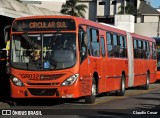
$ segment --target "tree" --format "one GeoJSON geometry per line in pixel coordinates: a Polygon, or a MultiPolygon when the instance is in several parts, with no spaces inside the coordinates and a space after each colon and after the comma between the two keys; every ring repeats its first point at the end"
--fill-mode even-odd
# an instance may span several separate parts
{"type": "Polygon", "coordinates": [[[146,3],[151,6],[151,0],[146,0],[146,3]]]}
{"type": "Polygon", "coordinates": [[[117,9],[120,9],[120,13],[119,11],[118,14],[136,14],[137,12],[137,10],[132,4],[128,3],[125,7],[124,9],[124,6],[121,6],[117,9]],[[125,11],[124,12],[124,10],[125,10],[125,11]]]}
{"type": "Polygon", "coordinates": [[[24,3],[20,0],[15,0],[21,3],[24,3]]]}
{"type": "Polygon", "coordinates": [[[82,17],[86,17],[84,16],[84,12],[86,12],[85,8],[86,10],[87,6],[84,4],[78,4],[79,0],[67,0],[65,4],[62,5],[61,10],[62,15],[63,14],[67,14],[73,16],[82,17]]]}
{"type": "Polygon", "coordinates": [[[17,0],[15,1],[21,2],[21,0],[17,0]]]}

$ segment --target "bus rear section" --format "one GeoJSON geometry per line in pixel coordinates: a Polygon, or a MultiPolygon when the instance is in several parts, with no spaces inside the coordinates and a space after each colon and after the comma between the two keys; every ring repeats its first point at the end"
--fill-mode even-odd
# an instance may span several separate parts
{"type": "Polygon", "coordinates": [[[149,83],[154,83],[156,80],[156,49],[156,43],[154,39],[149,37],[144,36],[136,34],[132,34],[133,39],[133,43],[134,59],[134,86],[140,85],[141,84],[146,83],[145,88],[148,89],[149,87],[149,83]]]}

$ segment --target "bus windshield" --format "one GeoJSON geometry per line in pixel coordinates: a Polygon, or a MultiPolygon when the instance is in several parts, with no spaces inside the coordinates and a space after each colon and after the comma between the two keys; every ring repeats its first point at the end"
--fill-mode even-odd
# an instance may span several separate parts
{"type": "Polygon", "coordinates": [[[14,34],[12,35],[11,48],[11,66],[15,67],[14,68],[26,70],[47,70],[45,71],[53,70],[57,70],[62,69],[69,68],[75,65],[76,61],[76,34],[74,33],[63,33],[55,32],[57,33],[43,34],[14,34]]]}

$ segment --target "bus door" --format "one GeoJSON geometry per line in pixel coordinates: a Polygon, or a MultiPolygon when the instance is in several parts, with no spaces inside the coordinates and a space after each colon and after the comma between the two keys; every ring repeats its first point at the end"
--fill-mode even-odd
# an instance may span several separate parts
{"type": "Polygon", "coordinates": [[[90,40],[89,29],[86,30],[86,26],[81,27],[83,26],[79,27],[79,31],[78,36],[79,43],[80,57],[80,69],[79,67],[80,71],[80,92],[82,93],[79,93],[83,96],[88,95],[90,95],[91,87],[91,72],[89,70],[90,60],[88,54],[89,56],[89,52],[88,50],[90,47],[90,40]]]}
{"type": "Polygon", "coordinates": [[[101,52],[101,57],[102,55],[101,60],[101,79],[99,81],[99,85],[100,85],[98,89],[98,90],[102,92],[103,91],[104,92],[106,88],[106,80],[105,82],[106,78],[106,65],[105,67],[106,63],[106,54],[105,45],[104,36],[101,36],[100,38],[101,52]]]}

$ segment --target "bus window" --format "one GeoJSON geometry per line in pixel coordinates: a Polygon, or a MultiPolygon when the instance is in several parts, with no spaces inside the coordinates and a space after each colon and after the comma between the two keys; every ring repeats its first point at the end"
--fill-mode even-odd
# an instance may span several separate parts
{"type": "Polygon", "coordinates": [[[97,57],[100,56],[100,51],[99,53],[100,50],[98,38],[99,35],[97,30],[93,29],[91,29],[91,33],[92,37],[91,35],[92,39],[91,43],[92,51],[92,55],[97,57]]]}
{"type": "Polygon", "coordinates": [[[143,43],[139,38],[138,41],[138,48],[139,56],[138,54],[139,58],[143,58],[143,43]]]}
{"type": "Polygon", "coordinates": [[[105,47],[104,38],[102,37],[101,36],[100,40],[102,48],[101,49],[102,56],[104,57],[106,53],[105,51],[105,47]]]}
{"type": "Polygon", "coordinates": [[[87,28],[87,32],[88,42],[87,46],[88,50],[88,54],[91,55],[91,39],[90,30],[91,29],[87,28]]]}
{"type": "Polygon", "coordinates": [[[113,36],[113,46],[117,46],[118,45],[117,36],[115,33],[113,36]]]}
{"type": "Polygon", "coordinates": [[[152,57],[154,59],[156,59],[156,52],[155,43],[152,43],[152,54],[153,52],[152,57]]]}
{"type": "Polygon", "coordinates": [[[97,30],[93,29],[91,29],[92,41],[93,42],[98,42],[98,37],[99,35],[97,30]]]}
{"type": "Polygon", "coordinates": [[[119,53],[120,47],[118,44],[118,37],[115,33],[113,36],[113,56],[115,57],[119,57],[119,53]]]}
{"type": "Polygon", "coordinates": [[[87,42],[88,38],[87,37],[87,33],[83,30],[84,29],[80,27],[79,30],[78,35],[79,33],[78,38],[79,36],[79,40],[80,54],[80,59],[82,63],[84,59],[85,60],[87,56],[87,42]]]}
{"type": "Polygon", "coordinates": [[[113,57],[113,51],[112,53],[113,45],[112,47],[113,42],[112,38],[112,34],[108,33],[107,34],[107,39],[106,37],[107,41],[107,45],[108,53],[108,57],[113,57]]]}
{"type": "Polygon", "coordinates": [[[146,51],[147,53],[146,41],[143,41],[143,56],[146,60],[146,51]]]}
{"type": "Polygon", "coordinates": [[[125,36],[121,36],[119,37],[120,39],[120,57],[127,57],[127,55],[126,50],[127,52],[126,47],[126,41],[124,37],[125,36]]]}
{"type": "Polygon", "coordinates": [[[150,49],[149,42],[147,42],[147,59],[150,59],[150,49]]]}
{"type": "Polygon", "coordinates": [[[136,39],[134,39],[134,58],[138,58],[139,57],[138,44],[138,40],[136,39]]]}
{"type": "Polygon", "coordinates": [[[142,39],[141,42],[141,56],[139,57],[144,58],[144,47],[142,39]]]}
{"type": "Polygon", "coordinates": [[[138,40],[138,49],[141,49],[142,45],[141,44],[141,40],[138,40]]]}
{"type": "Polygon", "coordinates": [[[134,49],[137,49],[137,41],[138,40],[134,39],[134,49]]]}

